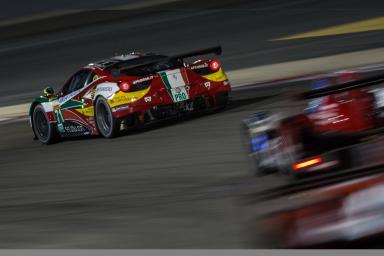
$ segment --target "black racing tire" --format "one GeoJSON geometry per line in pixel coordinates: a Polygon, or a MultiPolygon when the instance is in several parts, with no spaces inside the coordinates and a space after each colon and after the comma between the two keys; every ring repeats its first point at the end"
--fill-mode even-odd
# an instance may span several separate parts
{"type": "Polygon", "coordinates": [[[46,144],[52,144],[58,141],[60,137],[58,133],[54,124],[50,123],[47,114],[44,109],[42,105],[38,104],[33,110],[32,117],[32,128],[34,133],[36,137],[41,143],[46,144]]]}
{"type": "Polygon", "coordinates": [[[120,133],[120,125],[121,121],[118,119],[113,117],[112,111],[107,102],[105,98],[101,97],[96,98],[95,107],[95,117],[98,130],[100,134],[104,137],[108,138],[112,138],[117,137],[120,133]]]}

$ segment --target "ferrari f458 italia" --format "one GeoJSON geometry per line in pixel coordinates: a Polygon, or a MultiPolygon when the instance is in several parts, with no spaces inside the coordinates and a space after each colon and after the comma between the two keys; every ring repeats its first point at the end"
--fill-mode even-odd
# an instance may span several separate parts
{"type": "Polygon", "coordinates": [[[117,137],[121,130],[152,122],[152,121],[175,117],[202,110],[224,108],[228,102],[228,95],[231,89],[230,84],[217,59],[200,59],[188,62],[184,60],[207,54],[221,54],[221,47],[212,47],[212,48],[171,56],[167,56],[156,54],[131,53],[92,63],[82,68],[69,78],[59,92],[55,93],[51,87],[45,88],[42,96],[33,100],[29,111],[30,123],[36,138],[47,145],[61,138],[86,135],[101,135],[108,138],[117,137]]]}

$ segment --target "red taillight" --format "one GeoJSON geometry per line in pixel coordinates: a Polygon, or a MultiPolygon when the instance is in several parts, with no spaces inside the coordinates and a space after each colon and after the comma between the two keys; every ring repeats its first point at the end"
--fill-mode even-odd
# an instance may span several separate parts
{"type": "Polygon", "coordinates": [[[308,160],[294,164],[294,170],[299,170],[297,169],[305,168],[319,163],[323,160],[320,158],[315,158],[308,160]]]}
{"type": "Polygon", "coordinates": [[[212,71],[218,71],[220,68],[221,67],[220,64],[217,60],[212,60],[209,65],[209,66],[212,71]]]}
{"type": "Polygon", "coordinates": [[[121,91],[126,92],[128,92],[131,88],[131,87],[130,83],[126,82],[121,82],[119,86],[121,91]]]}

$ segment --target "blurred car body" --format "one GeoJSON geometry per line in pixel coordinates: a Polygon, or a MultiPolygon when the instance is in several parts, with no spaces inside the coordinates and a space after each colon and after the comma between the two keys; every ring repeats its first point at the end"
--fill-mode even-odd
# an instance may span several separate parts
{"type": "Polygon", "coordinates": [[[367,247],[382,248],[381,240],[384,234],[384,176],[380,174],[349,180],[296,194],[295,199],[296,203],[301,205],[270,213],[269,215],[264,217],[260,223],[266,235],[272,238],[276,246],[283,248],[361,248],[367,247]]]}
{"type": "Polygon", "coordinates": [[[301,114],[282,118],[278,113],[258,112],[243,121],[249,156],[253,164],[252,171],[256,174],[268,174],[276,171],[296,177],[326,171],[358,167],[375,163],[381,162],[382,143],[377,143],[377,138],[383,133],[383,93],[384,76],[361,80],[359,74],[351,71],[345,71],[329,76],[322,77],[313,81],[311,90],[299,95],[299,99],[309,100],[307,106],[301,114]]]}

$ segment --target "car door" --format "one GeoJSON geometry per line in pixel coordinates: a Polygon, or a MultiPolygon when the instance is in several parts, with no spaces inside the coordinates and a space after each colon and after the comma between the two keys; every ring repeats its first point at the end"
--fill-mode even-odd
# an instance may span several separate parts
{"type": "Polygon", "coordinates": [[[61,91],[61,95],[57,101],[58,103],[55,108],[55,113],[57,113],[56,120],[57,118],[57,126],[60,133],[69,135],[84,134],[90,133],[90,128],[87,120],[76,110],[84,107],[84,103],[80,96],[86,87],[89,83],[92,72],[88,70],[81,70],[76,73],[66,82],[61,91]]]}

